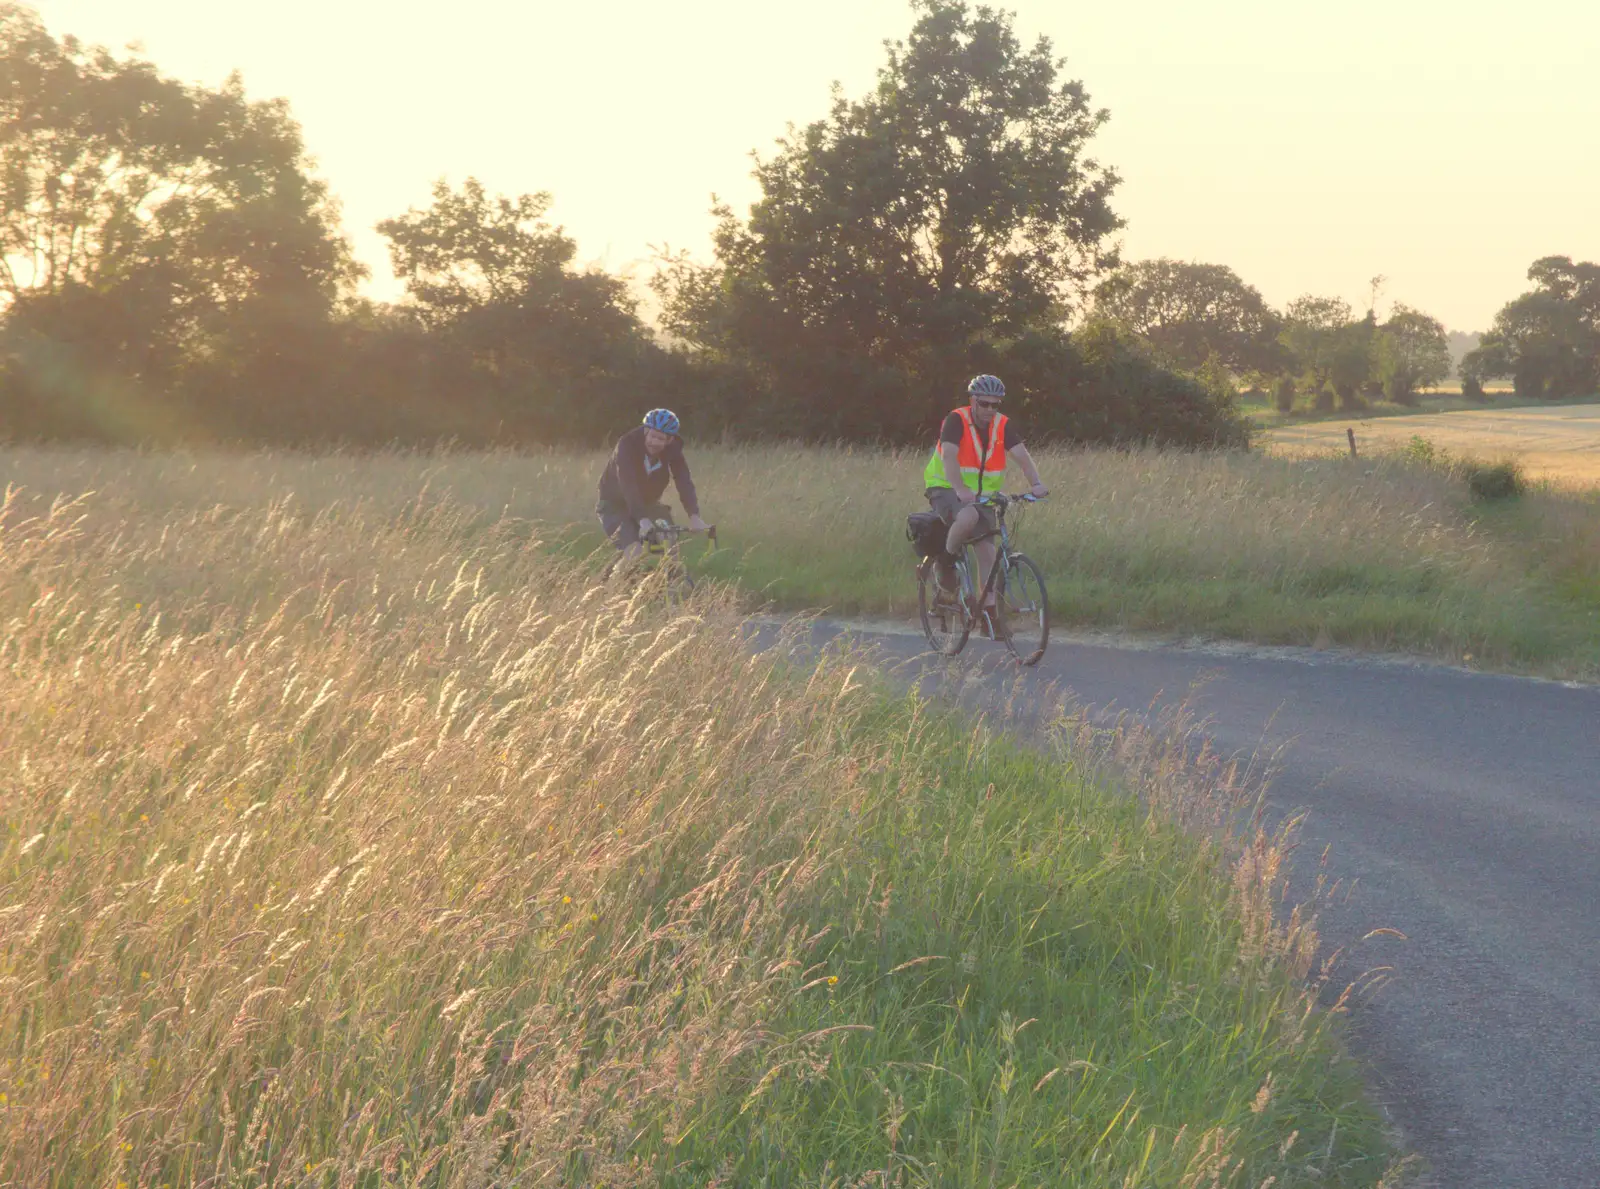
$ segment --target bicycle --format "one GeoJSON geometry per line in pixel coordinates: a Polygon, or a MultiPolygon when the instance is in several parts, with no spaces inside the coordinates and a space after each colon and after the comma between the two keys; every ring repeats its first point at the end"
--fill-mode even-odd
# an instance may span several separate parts
{"type": "MultiPolygon", "coordinates": [[[[1049,604],[1043,574],[1032,560],[1013,547],[1013,529],[1007,524],[1007,509],[1040,501],[1031,494],[1010,495],[998,492],[978,498],[977,504],[995,510],[996,526],[964,544],[960,555],[950,560],[957,576],[957,589],[949,592],[938,580],[938,566],[943,549],[925,554],[917,568],[920,621],[931,648],[949,657],[960,653],[974,629],[988,623],[990,638],[1004,643],[1020,665],[1033,666],[1044,655],[1049,635],[1049,604]],[[978,568],[971,548],[977,541],[998,537],[995,563],[979,591],[974,577],[978,568]],[[998,614],[992,616],[983,609],[993,592],[998,614]]],[[[1021,508],[1016,514],[1020,528],[1021,508]]]]}
{"type": "MultiPolygon", "coordinates": [[[[652,572],[660,573],[668,600],[675,603],[685,601],[695,588],[695,583],[681,557],[680,542],[683,537],[704,534],[708,540],[708,552],[717,549],[716,524],[709,525],[702,531],[674,523],[669,516],[654,519],[651,528],[639,538],[645,548],[639,559],[641,569],[647,575],[652,572]]],[[[608,563],[603,572],[603,579],[609,579],[624,559],[620,553],[608,563]]]]}

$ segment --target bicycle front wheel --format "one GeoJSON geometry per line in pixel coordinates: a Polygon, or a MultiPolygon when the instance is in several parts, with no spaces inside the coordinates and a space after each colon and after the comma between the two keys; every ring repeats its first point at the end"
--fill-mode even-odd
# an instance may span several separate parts
{"type": "Polygon", "coordinates": [[[998,600],[1004,616],[1004,641],[1021,665],[1030,666],[1036,664],[1045,653],[1049,632],[1049,605],[1043,575],[1034,562],[1023,554],[1012,554],[1007,560],[1001,575],[1002,586],[998,600]]]}
{"type": "Polygon", "coordinates": [[[669,604],[675,607],[681,606],[690,599],[695,588],[695,581],[674,551],[665,559],[660,567],[666,598],[669,604]]]}
{"type": "Polygon", "coordinates": [[[928,558],[918,566],[919,592],[919,609],[922,626],[931,648],[944,655],[954,656],[964,648],[970,633],[970,624],[962,608],[959,593],[944,590],[939,582],[935,560],[928,558]]]}

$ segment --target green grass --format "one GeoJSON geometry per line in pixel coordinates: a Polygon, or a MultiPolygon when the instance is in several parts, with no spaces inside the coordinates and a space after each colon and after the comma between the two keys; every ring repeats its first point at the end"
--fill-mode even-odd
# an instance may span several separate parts
{"type": "Polygon", "coordinates": [[[1375,1184],[1385,1169],[1384,1145],[1353,1068],[1341,1061],[1324,1017],[1307,1017],[1303,986],[1249,939],[1214,851],[1147,817],[1136,803],[1073,761],[1057,762],[938,717],[920,723],[903,703],[881,707],[870,734],[911,741],[886,765],[883,782],[919,784],[862,804],[859,851],[818,914],[837,927],[793,959],[787,1008],[772,1025],[784,1037],[750,1088],[707,1104],[668,1184],[698,1185],[714,1175],[740,1185],[853,1183],[876,1171],[887,1184],[923,1185],[1179,1184],[1214,1160],[1246,1183],[1375,1184]]]}

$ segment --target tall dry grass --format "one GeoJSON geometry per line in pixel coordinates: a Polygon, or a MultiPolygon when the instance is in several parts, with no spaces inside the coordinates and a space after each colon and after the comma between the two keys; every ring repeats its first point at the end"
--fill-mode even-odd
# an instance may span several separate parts
{"type": "MultiPolygon", "coordinates": [[[[1044,451],[1039,460],[1053,499],[1029,511],[1019,540],[1046,571],[1058,624],[1296,644],[1408,651],[1517,671],[1592,678],[1600,674],[1599,493],[1531,490],[1509,518],[1474,501],[1459,477],[1397,458],[1288,460],[1243,453],[1044,451]]],[[[228,456],[15,450],[0,452],[0,476],[41,494],[102,489],[101,515],[115,516],[119,500],[182,509],[257,506],[276,498],[310,511],[339,500],[384,518],[402,515],[422,490],[477,510],[479,525],[509,518],[537,524],[544,538],[581,556],[601,544],[592,509],[601,454],[383,454],[359,458],[282,454],[228,456]]],[[[737,581],[751,596],[787,607],[827,607],[838,613],[915,615],[915,590],[903,516],[921,507],[921,454],[838,448],[692,446],[690,455],[705,506],[727,548],[704,563],[705,572],[737,581]]]]}
{"type": "Polygon", "coordinates": [[[1214,1177],[1370,1185],[1382,1169],[1374,1124],[1305,983],[1312,936],[1304,921],[1273,916],[1285,839],[1249,827],[1254,794],[1226,764],[1185,764],[1183,741],[1083,731],[1055,762],[878,692],[856,657],[810,664],[747,649],[736,609],[715,592],[678,612],[641,590],[599,587],[530,538],[527,523],[391,487],[347,461],[327,490],[278,491],[250,466],[323,472],[313,459],[163,472],[196,485],[188,498],[140,475],[172,460],[133,459],[134,480],[73,502],[8,496],[0,539],[0,1183],[34,1186],[649,1184],[972,1184],[1060,1178],[1199,1186],[1214,1177]],[[1207,834],[1244,813],[1237,844],[1195,841],[1173,823],[1207,834]],[[1105,786],[1118,772],[1142,789],[1151,812],[1105,786]]]}

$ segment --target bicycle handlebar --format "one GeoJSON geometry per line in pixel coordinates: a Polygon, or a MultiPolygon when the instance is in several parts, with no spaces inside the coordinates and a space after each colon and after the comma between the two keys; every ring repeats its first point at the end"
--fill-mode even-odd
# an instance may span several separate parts
{"type": "Polygon", "coordinates": [[[1000,492],[995,492],[987,495],[979,496],[975,503],[993,505],[1002,507],[1010,503],[1029,503],[1042,502],[1046,497],[1035,496],[1030,492],[1011,494],[1000,492]]]}
{"type": "Polygon", "coordinates": [[[648,534],[644,536],[643,540],[660,542],[669,537],[673,539],[686,535],[697,535],[702,533],[706,535],[711,545],[715,547],[717,541],[716,524],[709,524],[705,529],[695,529],[666,520],[656,520],[648,534]]]}

